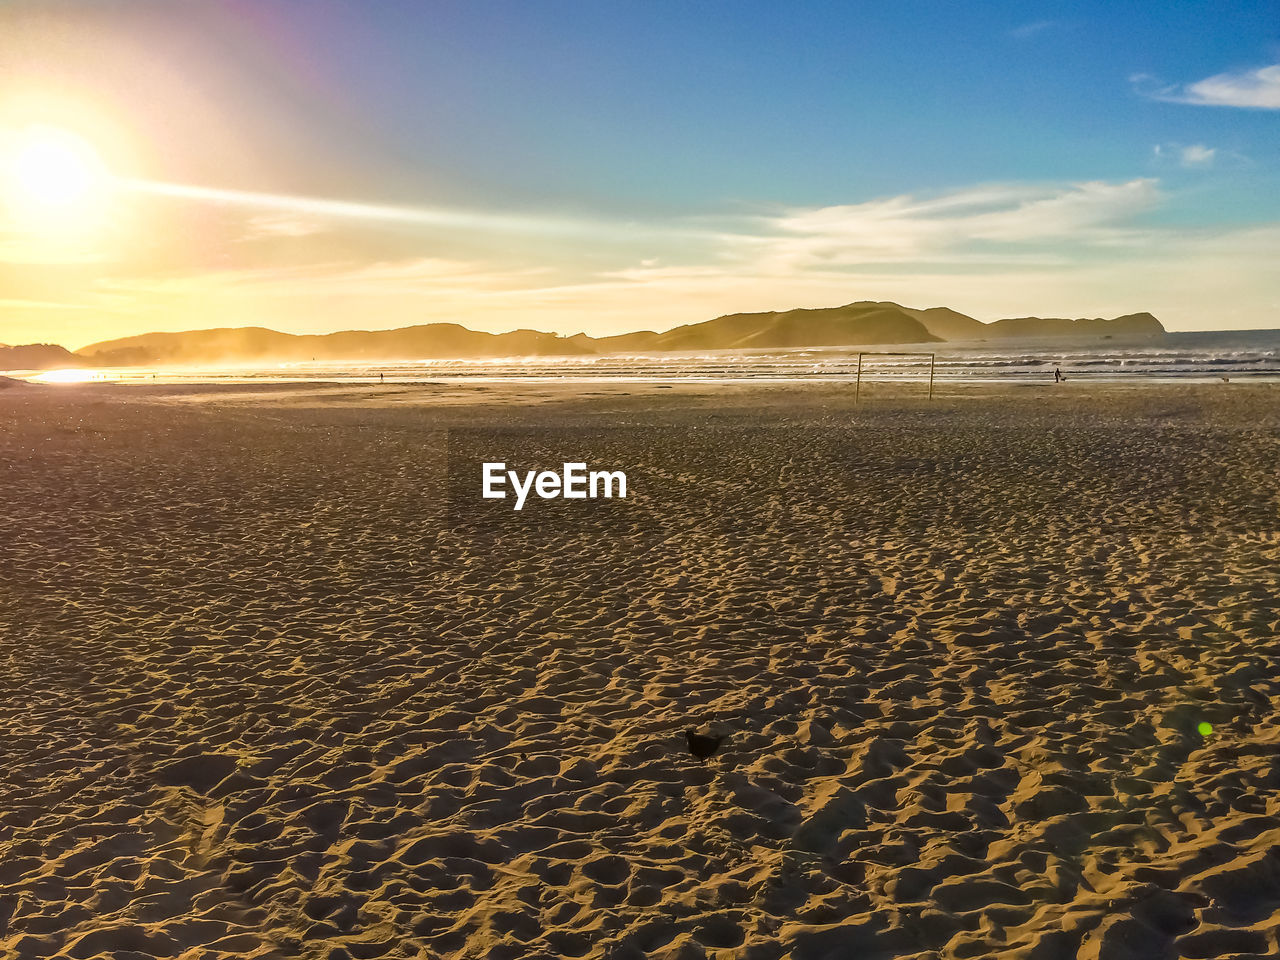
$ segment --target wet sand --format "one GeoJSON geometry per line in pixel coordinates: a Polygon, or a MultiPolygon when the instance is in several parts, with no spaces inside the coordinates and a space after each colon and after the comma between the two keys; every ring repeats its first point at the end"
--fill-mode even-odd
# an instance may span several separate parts
{"type": "Polygon", "coordinates": [[[842,386],[509,386],[15,387],[0,391],[0,610],[0,957],[612,958],[1103,958],[1280,956],[1280,604],[1280,385],[1106,385],[1072,384],[943,389],[931,405],[913,387],[868,389],[856,411],[842,386]],[[532,504],[526,517],[478,511],[456,467],[495,436],[549,456],[575,452],[629,473],[628,501],[532,504]],[[706,764],[689,755],[683,731],[693,725],[727,738],[706,764]]]}

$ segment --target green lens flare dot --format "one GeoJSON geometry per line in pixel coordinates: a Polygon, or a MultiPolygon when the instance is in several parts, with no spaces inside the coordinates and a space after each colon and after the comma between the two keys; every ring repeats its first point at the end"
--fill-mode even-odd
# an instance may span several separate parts
{"type": "Polygon", "coordinates": [[[1213,731],[1212,725],[1206,721],[1202,721],[1198,723],[1197,728],[1198,733],[1203,737],[1208,737],[1213,731]]]}

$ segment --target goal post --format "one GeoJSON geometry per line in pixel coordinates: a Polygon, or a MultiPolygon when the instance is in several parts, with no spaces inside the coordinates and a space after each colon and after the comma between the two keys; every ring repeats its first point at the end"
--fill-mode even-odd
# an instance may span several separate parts
{"type": "Polygon", "coordinates": [[[932,400],[934,392],[934,386],[936,359],[936,354],[931,352],[901,352],[893,351],[885,352],[859,351],[858,354],[855,391],[855,405],[859,405],[864,356],[895,357],[929,357],[928,399],[932,400]]]}

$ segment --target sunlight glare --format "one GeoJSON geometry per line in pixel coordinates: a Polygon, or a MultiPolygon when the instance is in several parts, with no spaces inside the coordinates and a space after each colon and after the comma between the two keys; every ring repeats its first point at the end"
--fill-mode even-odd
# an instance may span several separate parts
{"type": "Polygon", "coordinates": [[[93,231],[104,218],[110,194],[111,179],[98,153],[89,142],[69,131],[45,126],[35,126],[12,132],[0,144],[0,158],[3,164],[2,190],[4,203],[10,215],[20,228],[40,234],[76,234],[93,231]]]}
{"type": "Polygon", "coordinates": [[[102,378],[102,372],[81,368],[66,368],[46,371],[29,378],[33,381],[60,384],[83,383],[102,378]]]}

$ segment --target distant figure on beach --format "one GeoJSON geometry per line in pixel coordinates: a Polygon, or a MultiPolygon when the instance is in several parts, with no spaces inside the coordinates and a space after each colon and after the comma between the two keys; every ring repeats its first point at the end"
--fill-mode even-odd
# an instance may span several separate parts
{"type": "Polygon", "coordinates": [[[385,379],[385,376],[383,372],[379,372],[379,383],[383,383],[385,379]]]}
{"type": "Polygon", "coordinates": [[[1061,382],[1063,378],[1061,374],[1060,368],[1055,367],[1054,373],[1054,377],[1055,383],[1061,382]]]}

